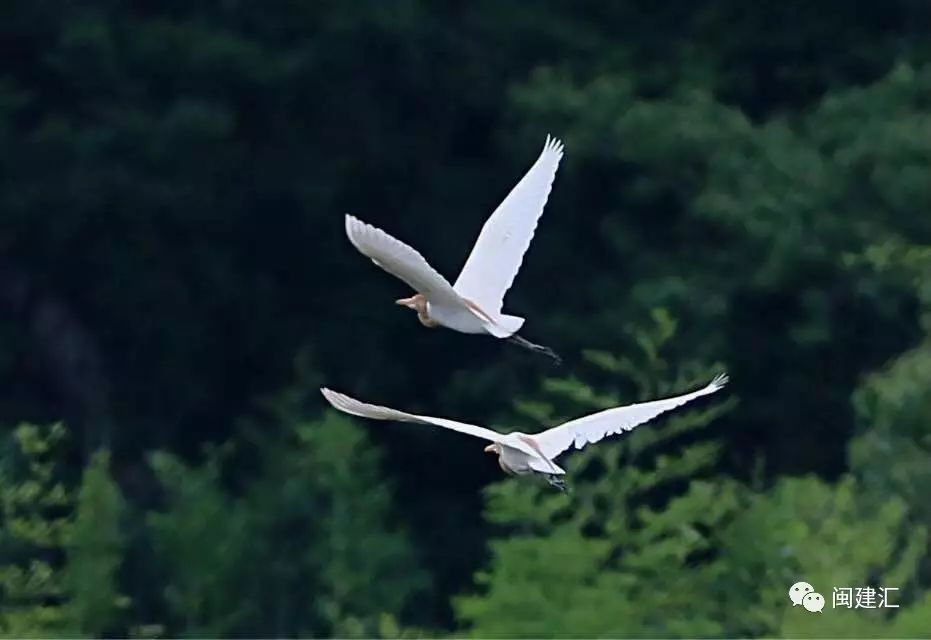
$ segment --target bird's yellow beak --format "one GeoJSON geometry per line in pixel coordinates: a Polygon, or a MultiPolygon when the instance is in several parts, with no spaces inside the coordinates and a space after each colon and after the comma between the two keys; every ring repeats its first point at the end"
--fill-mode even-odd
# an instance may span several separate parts
{"type": "Polygon", "coordinates": [[[489,453],[495,453],[495,446],[496,445],[493,444],[489,445],[484,448],[484,452],[489,453]]]}
{"type": "Polygon", "coordinates": [[[411,308],[415,308],[415,297],[408,298],[404,298],[396,300],[395,304],[406,307],[411,308]]]}

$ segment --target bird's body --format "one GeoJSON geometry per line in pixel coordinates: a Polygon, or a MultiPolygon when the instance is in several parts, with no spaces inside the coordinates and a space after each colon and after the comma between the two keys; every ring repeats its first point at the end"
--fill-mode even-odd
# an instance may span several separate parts
{"type": "Polygon", "coordinates": [[[420,253],[386,233],[349,215],[345,219],[346,233],[353,245],[378,266],[407,283],[418,293],[410,297],[399,299],[396,303],[416,311],[421,324],[430,328],[440,326],[466,334],[486,334],[501,339],[510,339],[524,347],[545,353],[558,360],[558,356],[547,348],[531,343],[515,335],[524,323],[523,318],[502,313],[503,299],[514,280],[531,241],[551,188],[564,149],[559,141],[548,137],[542,153],[532,167],[487,220],[456,282],[452,284],[433,269],[420,253]]]}
{"type": "Polygon", "coordinates": [[[535,474],[544,476],[553,484],[562,488],[564,483],[558,478],[566,473],[553,460],[572,447],[580,449],[590,443],[595,443],[610,435],[623,433],[667,411],[682,405],[696,398],[716,392],[727,383],[727,376],[721,374],[705,387],[693,392],[669,398],[608,409],[594,414],[575,419],[537,434],[514,432],[503,434],[483,427],[446,419],[407,413],[381,406],[368,404],[325,388],[320,390],[331,405],[343,412],[362,417],[434,425],[471,435],[491,442],[484,451],[497,454],[500,467],[506,473],[519,476],[535,474]]]}
{"type": "Polygon", "coordinates": [[[470,308],[464,300],[462,304],[452,304],[441,302],[435,304],[427,301],[427,314],[428,318],[447,328],[466,334],[489,334],[488,322],[470,308]]]}
{"type": "Polygon", "coordinates": [[[533,468],[532,462],[536,459],[520,450],[504,445],[502,445],[501,452],[498,457],[498,462],[501,469],[508,475],[522,476],[538,472],[533,468]]]}
{"type": "Polygon", "coordinates": [[[557,476],[565,474],[565,470],[554,463],[541,449],[532,435],[519,432],[513,432],[506,435],[500,443],[489,445],[485,448],[486,453],[497,453],[499,465],[503,471],[509,475],[520,476],[535,474],[540,474],[546,476],[557,476]],[[528,446],[533,452],[532,454],[527,451],[528,446]],[[513,444],[507,444],[508,440],[512,440],[513,444]]]}

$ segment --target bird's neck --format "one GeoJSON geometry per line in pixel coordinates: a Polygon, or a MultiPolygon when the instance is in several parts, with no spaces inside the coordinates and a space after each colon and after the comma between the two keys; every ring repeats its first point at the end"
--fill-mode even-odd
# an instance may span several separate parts
{"type": "Polygon", "coordinates": [[[430,328],[434,328],[440,325],[439,323],[428,316],[425,310],[420,312],[418,309],[417,315],[418,319],[423,326],[430,328]]]}
{"type": "Polygon", "coordinates": [[[416,311],[418,319],[423,326],[430,328],[434,328],[440,325],[428,315],[428,303],[426,297],[422,294],[417,294],[412,298],[413,304],[412,308],[416,311]]]}

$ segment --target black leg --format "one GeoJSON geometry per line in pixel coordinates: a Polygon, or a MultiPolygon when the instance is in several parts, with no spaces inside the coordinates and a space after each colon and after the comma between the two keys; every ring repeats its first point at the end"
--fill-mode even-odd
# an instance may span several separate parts
{"type": "Polygon", "coordinates": [[[536,352],[541,353],[552,359],[556,365],[561,365],[562,361],[561,357],[548,347],[530,342],[522,337],[515,334],[508,338],[509,341],[523,348],[536,352]]]}
{"type": "Polygon", "coordinates": [[[568,493],[568,488],[566,483],[564,479],[560,476],[555,475],[551,474],[546,474],[546,478],[549,484],[555,487],[564,493],[568,493]]]}

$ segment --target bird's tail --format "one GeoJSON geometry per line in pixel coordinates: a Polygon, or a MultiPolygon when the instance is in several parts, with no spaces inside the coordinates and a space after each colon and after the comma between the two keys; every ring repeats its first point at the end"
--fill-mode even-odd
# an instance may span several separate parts
{"type": "Polygon", "coordinates": [[[525,321],[522,317],[507,315],[499,315],[494,322],[489,322],[485,325],[487,330],[494,336],[498,338],[507,338],[513,335],[521,328],[525,321]]]}
{"type": "Polygon", "coordinates": [[[526,320],[522,317],[510,315],[500,315],[497,321],[497,324],[506,330],[512,335],[520,330],[526,320]]]}

